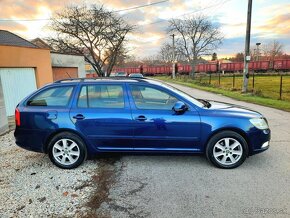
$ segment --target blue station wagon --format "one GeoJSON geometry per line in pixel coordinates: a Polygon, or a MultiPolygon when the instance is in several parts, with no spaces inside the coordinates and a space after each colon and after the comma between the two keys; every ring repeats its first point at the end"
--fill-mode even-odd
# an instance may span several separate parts
{"type": "Polygon", "coordinates": [[[238,106],[219,102],[197,99],[173,87],[156,80],[144,78],[99,78],[95,79],[72,79],[57,81],[38,90],[20,102],[15,111],[16,128],[14,133],[17,146],[33,151],[47,153],[50,159],[56,166],[67,169],[76,168],[87,158],[106,152],[161,153],[198,153],[205,154],[209,161],[219,168],[234,168],[242,164],[248,156],[264,151],[269,148],[270,132],[267,121],[260,113],[238,106]]]}

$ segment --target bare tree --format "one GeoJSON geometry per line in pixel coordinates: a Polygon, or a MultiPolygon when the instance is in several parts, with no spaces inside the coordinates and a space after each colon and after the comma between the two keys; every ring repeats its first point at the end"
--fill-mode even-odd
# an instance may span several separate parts
{"type": "MultiPolygon", "coordinates": [[[[164,43],[163,43],[160,49],[159,54],[158,56],[160,60],[166,63],[174,61],[173,60],[173,54],[172,45],[166,42],[164,43]]],[[[184,49],[179,45],[177,46],[175,46],[175,57],[178,62],[183,62],[187,59],[186,58],[182,50],[184,49]]]]}
{"type": "Polygon", "coordinates": [[[118,16],[114,13],[107,10],[102,6],[94,5],[90,7],[84,6],[72,6],[68,7],[54,15],[50,24],[49,28],[56,33],[56,37],[47,38],[47,40],[54,50],[64,52],[81,54],[84,55],[86,61],[90,63],[99,76],[103,76],[103,69],[106,69],[108,77],[109,76],[121,52],[125,52],[124,45],[125,37],[129,32],[133,31],[134,27],[126,23],[125,20],[118,16]]]}
{"type": "Polygon", "coordinates": [[[264,56],[268,57],[270,60],[274,60],[275,58],[283,55],[283,49],[284,45],[279,42],[275,40],[273,40],[273,41],[267,44],[263,44],[262,47],[262,49],[264,56]]]}
{"type": "Polygon", "coordinates": [[[152,56],[148,56],[142,59],[143,66],[144,65],[153,65],[164,64],[164,61],[160,59],[161,58],[157,55],[150,55],[152,56]]]}
{"type": "Polygon", "coordinates": [[[223,38],[223,36],[218,26],[214,25],[208,18],[202,15],[199,15],[194,17],[183,19],[174,19],[170,20],[170,23],[168,31],[170,33],[175,33],[177,36],[176,45],[182,48],[182,52],[183,54],[193,66],[193,69],[199,58],[204,55],[211,55],[213,51],[217,49],[219,45],[221,45],[223,38]]]}

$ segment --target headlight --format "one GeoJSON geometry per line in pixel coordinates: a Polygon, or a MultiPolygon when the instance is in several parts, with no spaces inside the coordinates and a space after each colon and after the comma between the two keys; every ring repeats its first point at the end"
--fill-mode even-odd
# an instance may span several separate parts
{"type": "Polygon", "coordinates": [[[250,122],[257,128],[262,130],[266,129],[270,128],[269,127],[265,119],[263,118],[252,118],[254,119],[250,119],[250,122]]]}

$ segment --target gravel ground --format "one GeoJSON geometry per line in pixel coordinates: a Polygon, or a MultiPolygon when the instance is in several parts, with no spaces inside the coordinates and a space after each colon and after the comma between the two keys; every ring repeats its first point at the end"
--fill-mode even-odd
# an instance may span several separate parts
{"type": "Polygon", "coordinates": [[[245,217],[290,217],[290,193],[289,189],[290,175],[290,113],[257,105],[241,102],[221,96],[177,85],[175,86],[197,97],[210,99],[243,105],[260,111],[268,118],[272,132],[271,146],[268,151],[248,158],[241,167],[231,170],[218,169],[209,164],[204,156],[160,155],[135,155],[109,156],[87,161],[79,168],[72,170],[63,170],[56,167],[51,163],[46,155],[27,151],[15,146],[13,132],[0,137],[0,217],[133,217],[245,217]]]}
{"type": "Polygon", "coordinates": [[[1,165],[0,172],[0,217],[35,217],[58,216],[69,217],[75,215],[80,216],[87,216],[93,213],[91,209],[97,201],[90,204],[89,203],[95,195],[102,197],[98,192],[98,174],[109,170],[108,166],[114,162],[114,158],[105,158],[97,160],[88,160],[85,164],[78,168],[73,170],[63,170],[56,167],[51,163],[47,155],[39,153],[30,152],[16,146],[14,142],[13,131],[0,137],[0,161],[1,165]]]}

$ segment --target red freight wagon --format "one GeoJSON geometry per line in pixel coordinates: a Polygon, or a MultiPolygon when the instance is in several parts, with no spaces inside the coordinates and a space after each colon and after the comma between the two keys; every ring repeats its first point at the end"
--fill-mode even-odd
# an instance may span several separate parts
{"type": "Polygon", "coordinates": [[[243,71],[244,66],[243,62],[235,62],[233,63],[222,63],[220,66],[221,71],[229,72],[242,71],[243,71]]]}
{"type": "Polygon", "coordinates": [[[127,74],[136,73],[140,73],[140,68],[138,67],[126,67],[122,68],[117,68],[113,71],[118,72],[126,72],[127,74]]]}
{"type": "Polygon", "coordinates": [[[178,65],[178,73],[183,74],[189,74],[190,73],[192,69],[191,65],[178,65]]]}
{"type": "Polygon", "coordinates": [[[290,70],[290,61],[289,59],[287,60],[275,60],[273,64],[274,71],[275,70],[290,70]]]}
{"type": "Polygon", "coordinates": [[[152,75],[156,74],[156,67],[148,66],[143,66],[143,74],[146,75],[152,75]]]}
{"type": "Polygon", "coordinates": [[[270,62],[271,61],[256,61],[254,62],[250,62],[249,64],[249,68],[250,70],[263,71],[269,70],[270,62]]]}
{"type": "Polygon", "coordinates": [[[199,64],[195,66],[195,72],[217,72],[217,64],[199,64]]]}
{"type": "Polygon", "coordinates": [[[140,73],[140,68],[136,67],[130,67],[132,68],[127,67],[129,68],[123,68],[126,70],[123,70],[129,74],[136,73],[140,73]]]}

